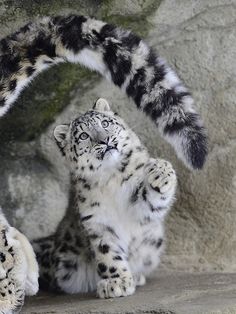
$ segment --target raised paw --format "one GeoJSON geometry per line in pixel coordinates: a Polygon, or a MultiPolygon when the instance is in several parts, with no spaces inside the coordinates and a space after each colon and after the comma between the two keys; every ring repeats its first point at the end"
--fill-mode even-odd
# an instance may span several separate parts
{"type": "Polygon", "coordinates": [[[170,162],[160,159],[151,159],[149,163],[147,165],[145,169],[147,176],[147,180],[151,188],[157,192],[163,195],[174,190],[176,186],[177,180],[175,172],[170,162]]]}
{"type": "Polygon", "coordinates": [[[132,276],[126,276],[128,277],[119,278],[115,278],[103,279],[98,282],[97,287],[97,295],[101,298],[110,298],[126,296],[131,295],[135,292],[135,286],[134,281],[132,276]]]}

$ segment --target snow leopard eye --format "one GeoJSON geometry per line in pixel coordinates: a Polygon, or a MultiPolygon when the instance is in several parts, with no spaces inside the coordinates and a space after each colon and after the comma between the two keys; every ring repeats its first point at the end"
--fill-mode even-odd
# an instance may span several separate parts
{"type": "Polygon", "coordinates": [[[102,123],[101,123],[103,128],[107,128],[109,124],[110,123],[106,120],[103,120],[102,123]]]}
{"type": "Polygon", "coordinates": [[[89,136],[86,132],[82,132],[79,136],[79,139],[84,140],[86,140],[89,136]]]}

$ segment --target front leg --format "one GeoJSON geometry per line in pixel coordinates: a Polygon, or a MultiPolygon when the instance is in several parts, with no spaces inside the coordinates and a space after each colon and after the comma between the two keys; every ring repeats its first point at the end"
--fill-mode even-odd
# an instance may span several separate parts
{"type": "Polygon", "coordinates": [[[177,180],[175,172],[172,166],[168,161],[160,159],[150,159],[150,160],[145,167],[144,172],[145,170],[145,186],[143,192],[143,198],[146,199],[150,206],[152,212],[157,212],[161,215],[164,215],[172,204],[174,200],[175,190],[176,190],[177,180]]]}
{"type": "Polygon", "coordinates": [[[128,263],[126,251],[121,242],[119,238],[115,232],[111,227],[107,226],[102,232],[102,236],[99,236],[91,241],[92,246],[95,254],[95,259],[97,272],[101,280],[97,284],[97,293],[100,298],[109,298],[125,296],[132,295],[135,291],[135,282],[128,263]]]}

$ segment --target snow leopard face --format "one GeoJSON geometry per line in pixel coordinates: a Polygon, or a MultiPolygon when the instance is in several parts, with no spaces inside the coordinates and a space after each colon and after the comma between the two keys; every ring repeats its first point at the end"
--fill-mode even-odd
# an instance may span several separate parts
{"type": "Polygon", "coordinates": [[[78,169],[83,170],[87,168],[94,171],[101,169],[116,168],[122,167],[122,161],[127,158],[127,151],[126,146],[130,148],[133,142],[134,133],[127,127],[123,120],[111,111],[109,105],[106,100],[99,98],[95,104],[93,110],[90,110],[83,115],[72,121],[70,125],[61,125],[55,128],[54,135],[57,143],[62,152],[70,162],[73,169],[78,169]]]}

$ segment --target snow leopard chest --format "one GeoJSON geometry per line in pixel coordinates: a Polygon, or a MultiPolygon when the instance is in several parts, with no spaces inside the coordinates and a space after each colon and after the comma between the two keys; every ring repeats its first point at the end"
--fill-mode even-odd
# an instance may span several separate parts
{"type": "Polygon", "coordinates": [[[114,230],[118,237],[120,242],[120,246],[124,249],[127,254],[131,268],[136,272],[140,272],[145,267],[146,269],[148,264],[153,269],[159,260],[160,250],[163,240],[163,224],[161,220],[151,216],[149,207],[145,201],[132,202],[132,194],[134,190],[133,186],[137,186],[138,176],[134,176],[132,183],[122,184],[122,180],[110,180],[108,184],[103,188],[93,189],[90,194],[90,201],[92,205],[96,204],[98,206],[93,206],[87,209],[87,214],[92,215],[98,225],[104,225],[114,230]]]}

